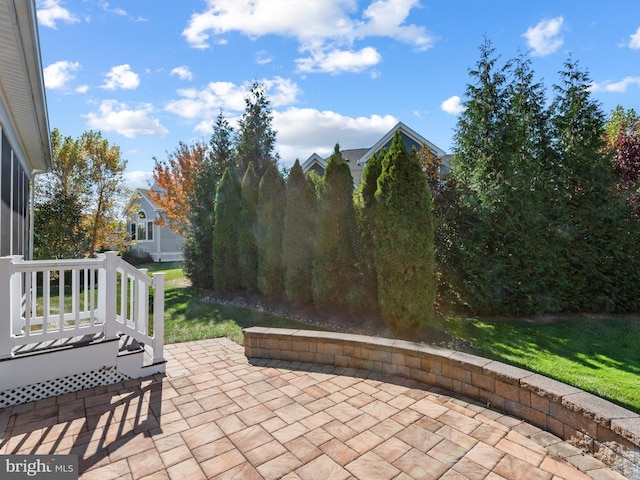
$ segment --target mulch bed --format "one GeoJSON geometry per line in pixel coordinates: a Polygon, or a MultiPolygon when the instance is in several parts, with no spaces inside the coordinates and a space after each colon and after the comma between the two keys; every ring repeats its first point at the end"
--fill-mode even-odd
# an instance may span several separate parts
{"type": "Polygon", "coordinates": [[[425,328],[399,336],[394,335],[380,317],[368,318],[358,317],[345,313],[320,312],[312,306],[297,306],[285,301],[266,298],[259,294],[243,292],[229,293],[211,292],[201,300],[214,304],[238,307],[270,314],[305,324],[317,329],[339,332],[390,338],[398,338],[441,346],[458,350],[468,350],[470,346],[462,341],[434,328],[425,328]]]}

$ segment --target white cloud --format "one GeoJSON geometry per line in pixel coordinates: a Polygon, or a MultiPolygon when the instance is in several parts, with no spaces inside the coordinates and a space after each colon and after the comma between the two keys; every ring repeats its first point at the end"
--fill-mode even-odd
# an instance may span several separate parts
{"type": "Polygon", "coordinates": [[[363,13],[363,17],[368,21],[357,28],[357,35],[362,37],[374,35],[393,38],[408,44],[412,44],[419,50],[425,50],[433,46],[435,39],[427,33],[424,27],[415,25],[405,25],[404,22],[409,15],[412,8],[420,6],[418,0],[375,0],[363,13]]]}
{"type": "Polygon", "coordinates": [[[309,0],[302,2],[292,2],[288,0],[208,0],[206,11],[192,15],[183,34],[189,44],[196,48],[208,48],[210,35],[222,35],[230,32],[237,31],[251,37],[256,37],[272,34],[294,37],[304,42],[314,39],[330,37],[339,34],[347,34],[352,28],[352,22],[344,11],[349,8],[353,2],[349,0],[309,0]]]}
{"type": "Polygon", "coordinates": [[[632,49],[640,49],[640,27],[639,27],[634,34],[630,35],[630,39],[629,46],[632,49]]]}
{"type": "Polygon", "coordinates": [[[328,52],[318,51],[312,52],[311,56],[309,57],[296,60],[299,72],[324,72],[333,74],[343,72],[360,72],[378,64],[382,60],[380,55],[373,47],[366,47],[358,51],[346,50],[333,50],[328,52]]]}
{"type": "Polygon", "coordinates": [[[125,10],[119,7],[111,7],[110,3],[106,1],[101,1],[103,2],[99,2],[99,5],[105,12],[114,14],[119,16],[124,17],[132,21],[139,22],[144,22],[148,20],[147,18],[139,16],[140,17],[135,17],[131,15],[125,10]]]}
{"type": "MultiPolygon", "coordinates": [[[[364,148],[369,148],[398,123],[398,119],[390,115],[372,115],[368,117],[349,117],[333,111],[320,111],[315,109],[290,107],[281,111],[273,110],[273,127],[277,134],[277,142],[276,149],[283,163],[290,166],[297,158],[302,162],[315,152],[323,157],[330,155],[338,142],[343,149],[364,148]]],[[[210,136],[212,131],[213,118],[199,122],[195,130],[205,137],[210,136]]],[[[231,125],[237,126],[238,116],[227,119],[231,125]]]]}
{"type": "Polygon", "coordinates": [[[640,86],[640,77],[632,77],[628,76],[621,80],[622,81],[614,82],[607,81],[600,83],[596,83],[594,82],[591,86],[591,92],[609,92],[621,93],[626,92],[629,86],[634,85],[640,86]]]}
{"type": "Polygon", "coordinates": [[[261,50],[257,52],[256,53],[256,62],[260,65],[265,65],[272,62],[273,58],[266,50],[261,50]]]}
{"type": "Polygon", "coordinates": [[[72,13],[61,5],[62,4],[61,0],[37,0],[37,17],[39,25],[53,28],[57,28],[56,22],[60,21],[66,23],[75,23],[79,21],[72,13]]]}
{"type": "Polygon", "coordinates": [[[143,171],[138,170],[134,171],[127,171],[124,173],[124,177],[127,184],[128,188],[132,189],[141,188],[148,188],[150,183],[153,178],[153,172],[149,171],[143,171]]]}
{"type": "MultiPolygon", "coordinates": [[[[178,90],[177,94],[183,98],[169,102],[165,109],[182,117],[190,119],[201,119],[211,123],[220,110],[227,112],[242,112],[245,107],[245,99],[250,91],[252,82],[246,82],[240,85],[229,82],[210,82],[204,89],[191,88],[178,90]]],[[[258,81],[265,86],[266,92],[272,107],[277,107],[296,103],[300,91],[296,83],[290,80],[279,77],[258,81]]]]}
{"type": "Polygon", "coordinates": [[[80,62],[59,61],[45,67],[43,71],[45,86],[50,89],[61,89],[65,87],[67,83],[74,79],[76,77],[71,73],[80,69],[80,62]]]}
{"type": "Polygon", "coordinates": [[[138,136],[166,136],[170,132],[161,124],[159,120],[150,116],[153,110],[152,106],[148,104],[144,104],[138,105],[136,109],[131,109],[126,103],[122,103],[115,100],[104,100],[101,104],[98,112],[93,112],[86,115],[87,121],[89,128],[108,132],[116,132],[128,138],[134,138],[138,136]]]}
{"type": "Polygon", "coordinates": [[[172,69],[170,73],[172,75],[177,75],[180,79],[185,80],[191,80],[193,79],[193,75],[192,73],[187,66],[180,66],[172,69]]]}
{"type": "Polygon", "coordinates": [[[106,74],[106,80],[102,88],[109,90],[122,89],[133,89],[137,88],[140,82],[139,75],[132,71],[130,65],[124,63],[123,65],[115,66],[106,74]]]}
{"type": "Polygon", "coordinates": [[[76,93],[84,94],[85,92],[86,94],[89,89],[89,86],[84,84],[79,86],[75,88],[76,93]]]}
{"type": "Polygon", "coordinates": [[[398,119],[390,115],[372,115],[368,117],[350,117],[331,111],[320,111],[315,109],[291,107],[283,111],[274,111],[274,128],[277,132],[278,143],[277,148],[282,160],[286,164],[292,164],[297,158],[302,162],[314,153],[324,156],[330,154],[337,142],[343,149],[364,148],[369,148],[386,133],[398,123],[398,119]]]}
{"type": "Polygon", "coordinates": [[[100,7],[106,12],[113,13],[120,16],[128,16],[127,12],[123,9],[118,7],[111,8],[109,4],[109,2],[104,1],[99,3],[100,7]]]}
{"type": "Polygon", "coordinates": [[[288,0],[207,0],[207,7],[203,12],[192,15],[182,35],[193,48],[206,48],[221,36],[231,32],[238,32],[252,38],[271,34],[295,38],[300,43],[300,50],[312,52],[311,57],[301,59],[297,62],[307,71],[321,72],[352,71],[361,71],[380,62],[379,54],[371,47],[365,47],[356,52],[352,47],[354,42],[374,36],[394,39],[413,46],[418,50],[426,50],[433,45],[434,39],[423,26],[405,23],[411,10],[419,6],[418,0],[374,0],[361,12],[354,0],[310,0],[295,2],[288,0]],[[352,66],[331,69],[322,63],[336,61],[340,63],[350,59],[355,62],[352,66]],[[377,57],[374,62],[373,51],[377,57]]]}
{"type": "Polygon", "coordinates": [[[466,108],[463,105],[460,96],[452,96],[441,103],[441,108],[443,111],[452,115],[457,115],[465,111],[466,108]]]}
{"type": "Polygon", "coordinates": [[[560,47],[564,41],[560,34],[563,28],[564,18],[562,16],[551,19],[542,21],[533,27],[529,27],[527,31],[522,35],[527,39],[527,44],[532,50],[532,56],[545,56],[556,52],[560,47]]]}

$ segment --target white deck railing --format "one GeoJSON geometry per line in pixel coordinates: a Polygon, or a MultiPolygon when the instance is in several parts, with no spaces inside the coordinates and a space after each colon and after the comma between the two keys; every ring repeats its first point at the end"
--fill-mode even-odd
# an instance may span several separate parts
{"type": "Polygon", "coordinates": [[[0,358],[9,358],[13,356],[17,347],[28,345],[46,345],[47,343],[91,335],[102,334],[105,339],[112,339],[123,333],[142,343],[154,362],[163,360],[164,312],[164,273],[155,273],[152,279],[144,271],[136,269],[118,256],[116,252],[106,252],[95,259],[36,261],[24,261],[21,256],[0,257],[0,358]],[[149,314],[151,298],[153,302],[152,320],[149,314]],[[155,290],[151,297],[151,288],[155,290]]]}

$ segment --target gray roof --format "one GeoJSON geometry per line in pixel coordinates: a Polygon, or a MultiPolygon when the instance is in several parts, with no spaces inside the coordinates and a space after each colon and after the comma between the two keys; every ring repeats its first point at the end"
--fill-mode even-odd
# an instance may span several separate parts
{"type": "Polygon", "coordinates": [[[369,148],[358,148],[360,149],[341,150],[341,154],[346,161],[350,163],[357,163],[361,159],[363,155],[369,151],[369,148]]]}

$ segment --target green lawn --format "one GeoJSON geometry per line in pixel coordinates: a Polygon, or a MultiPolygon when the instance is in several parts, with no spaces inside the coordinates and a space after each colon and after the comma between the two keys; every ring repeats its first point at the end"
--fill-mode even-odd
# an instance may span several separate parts
{"type": "Polygon", "coordinates": [[[640,413],[640,319],[572,317],[571,319],[549,322],[536,322],[521,320],[488,320],[449,318],[443,320],[443,325],[449,333],[470,343],[473,353],[534,371],[572,385],[640,413]]]}
{"type": "MultiPolygon", "coordinates": [[[[441,318],[443,330],[469,344],[472,353],[535,371],[590,392],[640,413],[640,319],[574,317],[566,321],[536,322],[521,320],[484,320],[461,318],[441,318]]],[[[310,329],[309,326],[267,314],[244,309],[215,305],[201,301],[207,293],[185,285],[180,263],[145,265],[151,271],[167,271],[165,298],[165,342],[170,343],[206,338],[225,336],[242,343],[242,327],[257,326],[310,329]]]]}
{"type": "Polygon", "coordinates": [[[199,290],[184,284],[184,277],[179,263],[164,263],[166,264],[144,265],[139,268],[148,268],[150,273],[154,271],[165,271],[165,343],[173,343],[200,339],[226,336],[239,343],[243,342],[242,328],[256,326],[301,329],[312,329],[313,327],[269,314],[240,308],[212,304],[202,300],[208,292],[199,290]]]}

